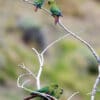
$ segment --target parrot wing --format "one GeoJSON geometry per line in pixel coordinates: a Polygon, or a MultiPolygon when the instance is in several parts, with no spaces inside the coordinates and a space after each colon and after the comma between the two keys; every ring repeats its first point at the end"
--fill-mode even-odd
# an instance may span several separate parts
{"type": "Polygon", "coordinates": [[[53,5],[50,10],[51,11],[53,15],[60,16],[62,16],[60,9],[55,5],[53,5]]]}
{"type": "Polygon", "coordinates": [[[33,5],[38,7],[41,8],[41,7],[44,3],[44,0],[34,0],[33,5]]]}
{"type": "Polygon", "coordinates": [[[48,93],[49,91],[49,87],[44,87],[38,90],[37,91],[37,92],[44,93],[48,93]]]}

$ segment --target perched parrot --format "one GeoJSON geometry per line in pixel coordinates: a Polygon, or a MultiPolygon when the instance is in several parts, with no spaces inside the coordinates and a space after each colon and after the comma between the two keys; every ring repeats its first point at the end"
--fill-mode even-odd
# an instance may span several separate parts
{"type": "Polygon", "coordinates": [[[46,0],[33,0],[33,4],[35,7],[35,13],[38,9],[39,8],[40,8],[40,10],[43,5],[45,1],[46,0]]]}
{"type": "MultiPolygon", "coordinates": [[[[61,88],[56,84],[52,84],[49,86],[44,87],[39,90],[36,90],[36,92],[43,93],[50,95],[58,99],[60,98],[60,97],[63,93],[63,89],[61,88]]],[[[41,100],[48,100],[48,99],[37,93],[33,92],[32,91],[31,96],[28,97],[23,100],[29,100],[36,97],[41,97],[41,100]]],[[[53,100],[53,98],[49,97],[47,97],[51,100],[53,100]]]]}
{"type": "Polygon", "coordinates": [[[49,0],[48,3],[50,6],[50,11],[52,14],[52,15],[55,19],[55,23],[56,25],[59,21],[59,17],[62,16],[61,11],[57,5],[55,1],[56,0],[49,0]]]}

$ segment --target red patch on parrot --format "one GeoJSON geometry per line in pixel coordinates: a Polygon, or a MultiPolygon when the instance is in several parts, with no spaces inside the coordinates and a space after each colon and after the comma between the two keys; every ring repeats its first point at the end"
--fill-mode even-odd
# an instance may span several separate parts
{"type": "Polygon", "coordinates": [[[38,11],[38,7],[36,6],[35,5],[35,10],[33,11],[37,12],[38,11]]]}
{"type": "Polygon", "coordinates": [[[54,16],[55,22],[56,25],[59,21],[59,16],[54,16]]]}

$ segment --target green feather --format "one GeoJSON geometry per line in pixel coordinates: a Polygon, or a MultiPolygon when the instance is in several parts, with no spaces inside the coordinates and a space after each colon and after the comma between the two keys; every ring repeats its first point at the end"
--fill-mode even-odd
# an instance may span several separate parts
{"type": "Polygon", "coordinates": [[[33,5],[39,8],[41,8],[43,5],[45,0],[34,0],[33,3],[33,5]]]}
{"type": "Polygon", "coordinates": [[[43,87],[45,88],[41,88],[40,90],[37,90],[37,92],[44,93],[48,93],[49,89],[49,87],[43,87]]]}
{"type": "Polygon", "coordinates": [[[55,97],[55,98],[59,99],[62,94],[63,93],[62,88],[61,88],[56,84],[52,84],[52,85],[44,87],[39,90],[37,90],[37,92],[44,93],[48,94],[55,97]]]}
{"type": "Polygon", "coordinates": [[[62,16],[61,11],[57,5],[55,1],[56,0],[49,0],[48,3],[50,6],[50,10],[52,14],[52,15],[61,16],[62,16]]]}
{"type": "MultiPolygon", "coordinates": [[[[63,92],[62,88],[61,88],[56,84],[52,84],[49,86],[47,86],[40,89],[32,92],[31,95],[31,96],[25,98],[24,100],[29,100],[33,98],[36,98],[36,100],[47,100],[47,98],[43,97],[44,96],[38,93],[35,92],[38,92],[48,94],[58,99],[59,99],[63,92]]],[[[51,100],[55,100],[53,98],[49,97],[47,97],[51,100]]]]}

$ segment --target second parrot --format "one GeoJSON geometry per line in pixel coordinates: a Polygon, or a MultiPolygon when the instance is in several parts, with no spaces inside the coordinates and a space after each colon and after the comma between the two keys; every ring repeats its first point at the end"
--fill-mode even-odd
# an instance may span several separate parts
{"type": "Polygon", "coordinates": [[[48,4],[50,5],[50,11],[52,14],[52,15],[55,19],[55,23],[56,25],[59,21],[59,17],[62,16],[61,11],[57,5],[55,1],[56,0],[48,0],[48,4]]]}
{"type": "Polygon", "coordinates": [[[46,0],[33,0],[33,4],[35,7],[35,13],[38,9],[39,8],[40,8],[40,10],[43,5],[45,1],[46,0]]]}
{"type": "MultiPolygon", "coordinates": [[[[62,94],[63,94],[63,89],[61,88],[57,84],[51,84],[50,86],[47,86],[35,91],[41,93],[47,94],[56,98],[59,99],[62,94]]],[[[55,100],[51,97],[47,96],[47,98],[40,94],[36,93],[34,91],[31,93],[31,96],[30,96],[24,99],[24,100],[29,100],[33,98],[40,97],[40,100],[49,100],[47,99],[48,97],[50,100],[55,100]]],[[[39,99],[39,98],[38,98],[39,99]]]]}

